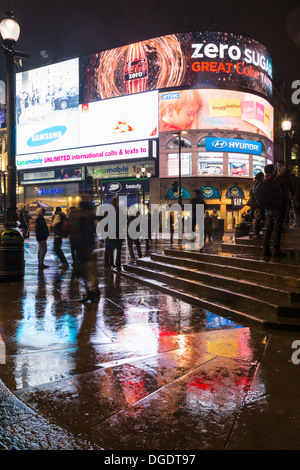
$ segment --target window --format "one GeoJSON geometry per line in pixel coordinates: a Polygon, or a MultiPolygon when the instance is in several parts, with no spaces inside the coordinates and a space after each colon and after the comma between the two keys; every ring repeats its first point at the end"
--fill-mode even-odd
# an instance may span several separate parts
{"type": "Polygon", "coordinates": [[[231,176],[249,176],[249,155],[242,154],[236,153],[228,153],[228,175],[231,176]]]}
{"type": "MultiPolygon", "coordinates": [[[[179,144],[178,137],[173,137],[167,144],[166,148],[169,149],[177,149],[178,151],[179,144]]],[[[183,137],[181,137],[181,139],[184,143],[182,147],[183,148],[191,148],[191,142],[183,137]]]]}
{"type": "Polygon", "coordinates": [[[223,175],[223,153],[215,152],[198,152],[198,175],[215,175],[213,176],[223,175]]]}
{"type": "MultiPolygon", "coordinates": [[[[168,176],[179,176],[179,154],[177,153],[170,153],[168,156],[168,176]]],[[[181,154],[181,175],[184,176],[190,176],[191,174],[191,168],[192,154],[190,153],[183,153],[185,154],[181,154]]]]}

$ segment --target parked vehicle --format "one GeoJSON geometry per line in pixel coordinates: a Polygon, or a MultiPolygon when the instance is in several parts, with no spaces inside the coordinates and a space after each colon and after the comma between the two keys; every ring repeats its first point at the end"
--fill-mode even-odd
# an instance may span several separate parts
{"type": "Polygon", "coordinates": [[[214,165],[209,165],[207,166],[201,170],[201,174],[203,175],[205,174],[212,175],[222,175],[222,168],[220,166],[214,165]]]}
{"type": "Polygon", "coordinates": [[[79,96],[78,92],[75,88],[71,88],[71,90],[67,93],[59,92],[58,96],[54,98],[53,102],[54,108],[54,109],[63,110],[67,108],[70,108],[79,106],[79,96]]]}

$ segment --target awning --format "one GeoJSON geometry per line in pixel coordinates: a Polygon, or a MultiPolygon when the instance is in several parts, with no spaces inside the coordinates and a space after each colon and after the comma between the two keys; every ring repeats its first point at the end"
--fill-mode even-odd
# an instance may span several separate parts
{"type": "MultiPolygon", "coordinates": [[[[177,192],[173,192],[172,188],[171,190],[170,188],[166,195],[166,199],[178,199],[179,194],[177,190],[177,192]]],[[[182,199],[190,199],[191,197],[189,192],[186,188],[182,187],[181,190],[182,199]]]]}
{"type": "Polygon", "coordinates": [[[218,189],[212,186],[202,186],[200,189],[201,197],[204,199],[221,199],[221,197],[220,193],[218,189]]]}

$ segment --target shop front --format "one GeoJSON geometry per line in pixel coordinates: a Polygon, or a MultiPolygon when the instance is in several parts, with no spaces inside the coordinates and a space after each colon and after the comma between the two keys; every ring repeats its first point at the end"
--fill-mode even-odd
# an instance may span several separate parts
{"type": "Polygon", "coordinates": [[[24,200],[25,206],[33,202],[40,201],[46,204],[54,209],[59,205],[66,214],[68,210],[71,206],[78,206],[80,199],[80,192],[79,183],[55,183],[49,184],[37,184],[25,186],[24,191],[24,200]]]}
{"type": "Polygon", "coordinates": [[[150,196],[149,191],[150,187],[149,182],[149,178],[141,181],[136,178],[127,178],[129,179],[108,180],[98,181],[98,187],[94,193],[94,204],[97,206],[101,204],[111,204],[112,198],[117,195],[119,196],[123,204],[127,203],[127,207],[137,211],[142,206],[143,202],[148,205],[150,196]]]}

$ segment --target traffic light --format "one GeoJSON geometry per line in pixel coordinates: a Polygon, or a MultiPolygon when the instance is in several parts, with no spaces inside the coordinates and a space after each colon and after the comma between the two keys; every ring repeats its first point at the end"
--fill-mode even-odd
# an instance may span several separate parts
{"type": "Polygon", "coordinates": [[[172,182],[172,189],[173,193],[179,192],[178,191],[178,183],[179,182],[176,181],[172,182]]]}

